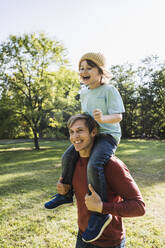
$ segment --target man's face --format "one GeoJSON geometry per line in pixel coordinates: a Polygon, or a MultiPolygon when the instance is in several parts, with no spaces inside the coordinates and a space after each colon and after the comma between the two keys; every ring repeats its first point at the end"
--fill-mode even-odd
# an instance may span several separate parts
{"type": "Polygon", "coordinates": [[[97,130],[95,129],[90,133],[88,128],[85,123],[85,120],[77,120],[69,129],[70,136],[70,140],[73,145],[74,145],[76,151],[78,151],[81,157],[89,157],[92,146],[93,146],[94,138],[97,132],[97,130]]]}

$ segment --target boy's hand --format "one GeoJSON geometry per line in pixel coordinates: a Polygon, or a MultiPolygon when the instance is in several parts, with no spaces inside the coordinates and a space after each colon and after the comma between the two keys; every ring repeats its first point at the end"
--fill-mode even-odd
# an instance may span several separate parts
{"type": "Polygon", "coordinates": [[[99,109],[95,109],[93,112],[94,119],[99,122],[102,122],[103,120],[103,115],[101,110],[99,109]]]}
{"type": "Polygon", "coordinates": [[[62,180],[64,178],[60,177],[57,184],[57,192],[62,195],[66,195],[64,194],[68,193],[69,189],[70,191],[71,186],[68,184],[64,184],[63,185],[62,180]]]}
{"type": "Polygon", "coordinates": [[[102,213],[103,203],[100,197],[94,190],[91,184],[89,184],[89,190],[90,190],[92,194],[90,195],[86,194],[85,198],[85,202],[86,206],[90,211],[102,213]]]}

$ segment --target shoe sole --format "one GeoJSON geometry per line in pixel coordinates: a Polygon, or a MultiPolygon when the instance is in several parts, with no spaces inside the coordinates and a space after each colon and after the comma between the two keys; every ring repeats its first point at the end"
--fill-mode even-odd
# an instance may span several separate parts
{"type": "Polygon", "coordinates": [[[49,210],[54,210],[65,207],[70,206],[74,205],[72,204],[74,203],[67,203],[60,205],[54,208],[45,208],[49,210]]]}
{"type": "Polygon", "coordinates": [[[89,243],[90,243],[98,239],[99,239],[99,238],[102,234],[105,229],[110,223],[112,219],[112,216],[109,217],[109,218],[104,224],[101,229],[99,233],[94,239],[90,240],[88,240],[88,241],[83,238],[82,239],[84,242],[89,243]]]}

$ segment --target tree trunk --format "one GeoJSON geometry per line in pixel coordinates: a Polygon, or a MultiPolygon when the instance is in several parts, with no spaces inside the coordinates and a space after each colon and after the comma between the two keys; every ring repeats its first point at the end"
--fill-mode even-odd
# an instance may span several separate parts
{"type": "Polygon", "coordinates": [[[35,148],[36,150],[40,150],[38,139],[37,133],[34,129],[33,131],[34,137],[34,142],[35,148]]]}

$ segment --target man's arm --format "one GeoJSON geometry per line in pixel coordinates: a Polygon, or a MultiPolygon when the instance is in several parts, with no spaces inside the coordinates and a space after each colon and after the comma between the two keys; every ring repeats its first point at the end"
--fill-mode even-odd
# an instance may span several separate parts
{"type": "Polygon", "coordinates": [[[132,217],[141,216],[145,214],[145,205],[142,196],[138,187],[134,180],[130,174],[128,169],[124,163],[120,160],[118,158],[114,157],[113,159],[112,157],[110,164],[106,165],[106,169],[105,170],[107,182],[108,186],[112,189],[115,194],[120,196],[123,200],[119,202],[104,202],[103,205],[102,213],[107,214],[105,213],[110,213],[113,215],[123,217],[132,217]]]}
{"type": "Polygon", "coordinates": [[[114,195],[118,198],[119,198],[119,196],[123,199],[118,202],[102,202],[100,196],[95,192],[93,188],[89,185],[90,191],[93,193],[90,195],[86,195],[85,199],[85,203],[88,209],[88,210],[98,212],[105,214],[109,213],[115,216],[126,217],[132,217],[141,216],[145,214],[145,206],[139,189],[135,182],[131,176],[126,166],[119,160],[115,158],[112,158],[110,164],[106,165],[105,171],[108,187],[112,190],[114,195]]]}

